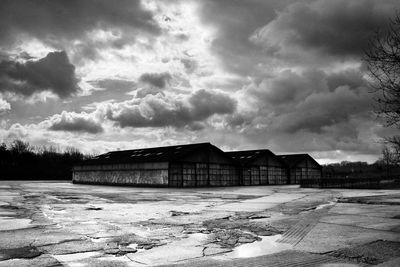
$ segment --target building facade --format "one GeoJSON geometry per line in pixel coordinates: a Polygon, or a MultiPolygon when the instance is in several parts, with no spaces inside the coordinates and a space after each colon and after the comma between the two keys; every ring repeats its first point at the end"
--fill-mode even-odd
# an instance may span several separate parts
{"type": "Polygon", "coordinates": [[[287,168],[284,162],[269,150],[265,149],[263,150],[254,150],[240,151],[224,152],[238,162],[240,169],[239,173],[241,182],[241,185],[275,185],[288,184],[287,173],[287,168]]]}
{"type": "Polygon", "coordinates": [[[278,155],[279,158],[286,163],[287,166],[288,180],[290,184],[300,184],[301,179],[320,179],[322,176],[322,168],[310,155],[306,154],[289,154],[285,155],[278,155]]]}
{"type": "Polygon", "coordinates": [[[108,184],[148,186],[192,187],[213,186],[232,186],[240,184],[237,164],[234,160],[218,148],[208,143],[195,144],[152,148],[110,152],[98,156],[86,161],[82,164],[73,168],[73,183],[108,184]]]}

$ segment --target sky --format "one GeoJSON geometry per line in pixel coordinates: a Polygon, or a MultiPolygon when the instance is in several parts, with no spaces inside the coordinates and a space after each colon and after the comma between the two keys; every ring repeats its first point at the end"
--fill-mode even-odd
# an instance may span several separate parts
{"type": "Polygon", "coordinates": [[[0,2],[0,140],[7,143],[20,139],[37,146],[53,146],[62,149],[73,146],[85,153],[96,154],[114,150],[203,142],[210,142],[224,150],[269,149],[275,153],[308,153],[321,163],[348,161],[376,161],[381,155],[383,138],[393,135],[397,130],[386,127],[373,111],[375,94],[371,87],[363,55],[376,31],[387,27],[389,20],[400,7],[399,0],[308,0],[304,1],[282,0],[117,0],[51,0],[6,0],[0,2]]]}

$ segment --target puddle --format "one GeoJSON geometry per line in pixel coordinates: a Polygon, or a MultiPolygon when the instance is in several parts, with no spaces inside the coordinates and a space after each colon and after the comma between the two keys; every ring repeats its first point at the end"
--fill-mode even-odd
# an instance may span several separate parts
{"type": "Polygon", "coordinates": [[[82,253],[77,253],[58,255],[51,255],[59,261],[64,262],[69,262],[78,261],[97,256],[101,255],[101,253],[99,252],[86,252],[82,253]]]}
{"type": "Polygon", "coordinates": [[[83,221],[79,223],[83,224],[96,224],[99,222],[93,221],[83,221]]]}
{"type": "Polygon", "coordinates": [[[281,235],[275,235],[273,236],[260,236],[262,240],[251,243],[246,244],[236,247],[232,252],[225,254],[226,257],[233,258],[245,258],[266,255],[279,252],[285,250],[291,249],[293,245],[275,242],[283,236],[281,235]]]}
{"type": "Polygon", "coordinates": [[[331,202],[324,204],[319,205],[314,209],[317,210],[330,206],[331,206],[337,203],[332,201],[331,202]]]}

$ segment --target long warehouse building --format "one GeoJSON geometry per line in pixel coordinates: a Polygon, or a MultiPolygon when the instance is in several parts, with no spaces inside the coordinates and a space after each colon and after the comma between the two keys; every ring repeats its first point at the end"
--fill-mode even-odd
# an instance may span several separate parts
{"type": "Polygon", "coordinates": [[[112,151],[87,160],[73,168],[73,183],[146,186],[187,187],[234,186],[299,184],[302,179],[321,179],[321,167],[309,154],[285,155],[277,156],[268,149],[241,151],[224,152],[210,143],[191,144],[120,151],[112,151]]]}
{"type": "Polygon", "coordinates": [[[149,186],[192,187],[221,186],[231,186],[240,185],[237,163],[230,157],[218,148],[209,143],[193,144],[141,149],[109,152],[85,161],[80,165],[73,167],[73,182],[77,183],[149,186]]]}

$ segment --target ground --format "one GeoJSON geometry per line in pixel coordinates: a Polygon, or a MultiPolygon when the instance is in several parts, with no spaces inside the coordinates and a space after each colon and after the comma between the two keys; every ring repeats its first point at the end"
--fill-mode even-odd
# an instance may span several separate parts
{"type": "Polygon", "coordinates": [[[68,182],[2,182],[0,186],[0,266],[189,266],[371,266],[400,266],[400,190],[307,189],[291,186],[268,186],[182,189],[79,185],[68,182]]]}

